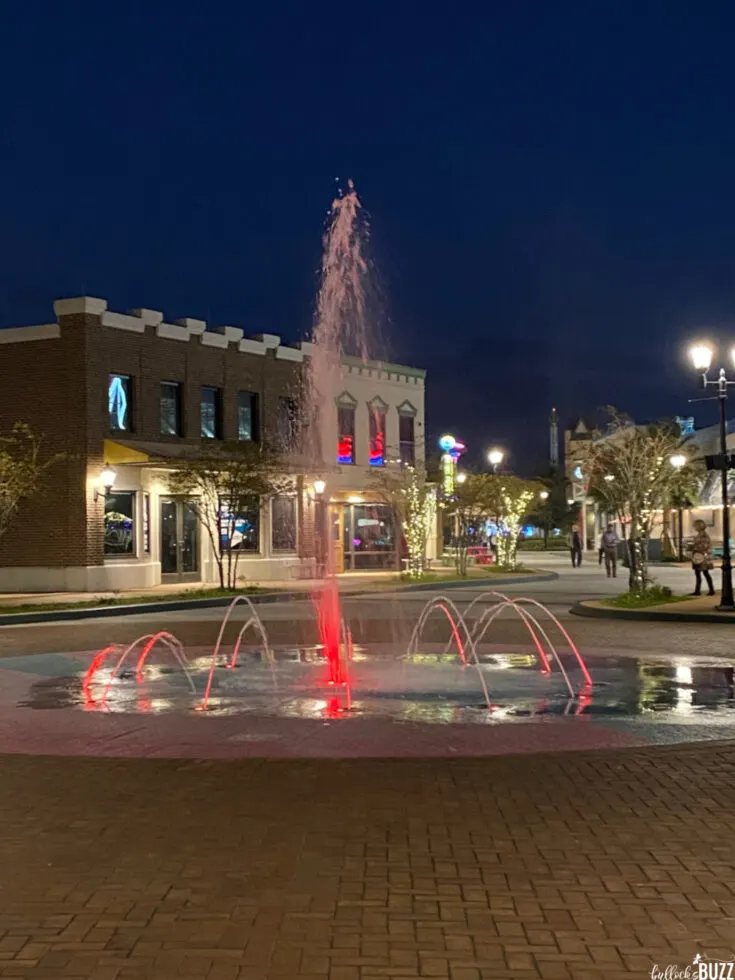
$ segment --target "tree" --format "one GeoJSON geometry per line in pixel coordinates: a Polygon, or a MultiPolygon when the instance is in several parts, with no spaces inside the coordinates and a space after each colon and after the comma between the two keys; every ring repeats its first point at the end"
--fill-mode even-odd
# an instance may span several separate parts
{"type": "Polygon", "coordinates": [[[509,474],[469,474],[464,482],[457,485],[454,498],[450,507],[450,515],[454,522],[455,558],[458,574],[466,576],[469,546],[481,535],[488,521],[494,521],[498,528],[497,542],[498,552],[498,565],[507,570],[512,570],[517,565],[517,546],[523,520],[542,489],[542,484],[509,474]]]}
{"type": "Polygon", "coordinates": [[[686,444],[681,444],[680,428],[675,422],[666,420],[649,425],[636,425],[628,418],[611,409],[608,427],[602,436],[591,444],[589,452],[590,493],[603,504],[609,514],[615,514],[623,526],[628,525],[629,586],[630,592],[643,593],[650,584],[648,569],[648,544],[657,519],[669,505],[684,477],[671,463],[671,457],[676,454],[689,455],[686,444]]]}
{"type": "Polygon", "coordinates": [[[524,519],[528,516],[530,509],[534,505],[543,489],[543,485],[536,481],[531,481],[512,475],[493,477],[499,484],[499,489],[496,493],[500,503],[497,522],[499,526],[498,543],[498,563],[501,568],[512,570],[516,567],[518,542],[524,519]]]}
{"type": "Polygon", "coordinates": [[[197,518],[209,538],[217,562],[220,587],[234,590],[237,583],[237,570],[246,515],[260,509],[262,502],[279,493],[293,490],[293,482],[282,474],[278,459],[267,446],[251,441],[204,444],[198,456],[177,462],[177,469],[169,477],[169,491],[173,493],[197,498],[197,518]]]}
{"type": "Polygon", "coordinates": [[[0,538],[4,535],[23,500],[27,499],[42,491],[44,473],[63,457],[60,453],[42,461],[41,454],[41,440],[35,437],[31,429],[25,423],[16,423],[8,436],[0,437],[0,538]]]}
{"type": "Polygon", "coordinates": [[[465,481],[456,483],[453,499],[447,503],[447,512],[452,525],[452,542],[454,547],[457,575],[466,576],[468,565],[468,549],[484,530],[486,523],[496,510],[497,498],[493,495],[497,488],[492,482],[494,478],[487,474],[467,474],[465,481]]]}
{"type": "Polygon", "coordinates": [[[405,539],[408,551],[408,576],[419,579],[424,573],[426,562],[426,552],[429,536],[435,526],[436,512],[436,496],[435,487],[427,482],[425,471],[421,468],[403,464],[398,460],[388,458],[385,468],[372,474],[376,489],[391,507],[398,523],[401,534],[405,539]]]}

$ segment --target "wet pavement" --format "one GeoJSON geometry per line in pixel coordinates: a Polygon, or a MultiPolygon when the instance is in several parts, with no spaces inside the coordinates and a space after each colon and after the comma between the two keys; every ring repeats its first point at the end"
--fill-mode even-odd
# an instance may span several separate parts
{"type": "Polygon", "coordinates": [[[444,644],[422,643],[419,653],[399,656],[392,646],[356,647],[344,685],[329,685],[326,660],[320,647],[275,648],[270,660],[257,648],[240,649],[233,668],[231,647],[222,647],[214,665],[210,648],[188,648],[184,668],[168,647],[154,647],[138,671],[139,647],[121,663],[117,648],[96,659],[92,653],[38,654],[0,660],[0,751],[69,754],[236,756],[448,755],[460,751],[474,755],[537,751],[545,747],[576,748],[692,742],[731,738],[735,727],[735,685],[733,667],[721,658],[597,656],[590,666],[592,685],[588,684],[572,651],[564,650],[547,672],[536,653],[524,646],[483,645],[477,663],[466,663],[444,644]],[[205,704],[204,695],[211,670],[211,696],[205,704]]]}

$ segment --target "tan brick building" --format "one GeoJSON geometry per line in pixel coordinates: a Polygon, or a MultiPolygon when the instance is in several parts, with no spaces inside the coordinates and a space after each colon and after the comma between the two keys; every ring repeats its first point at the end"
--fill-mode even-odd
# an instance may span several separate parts
{"type": "MultiPolygon", "coordinates": [[[[208,330],[204,321],[189,319],[166,323],[161,312],[143,309],[124,314],[110,312],[104,299],[82,297],[55,302],[55,323],[0,330],[0,433],[20,420],[43,438],[44,451],[66,455],[49,473],[47,491],[27,503],[0,543],[0,590],[112,590],[155,586],[162,582],[217,580],[212,546],[197,524],[195,500],[176,499],[168,491],[168,475],[178,456],[195,453],[204,439],[258,439],[288,426],[311,345],[287,346],[271,333],[248,338],[235,326],[208,330]],[[105,494],[100,479],[106,466],[115,472],[115,483],[105,494]]],[[[258,504],[239,522],[240,573],[244,579],[286,578],[308,573],[313,553],[313,479],[325,479],[335,537],[336,566],[345,570],[397,566],[400,550],[392,520],[369,490],[369,471],[377,464],[376,448],[400,444],[402,454],[420,461],[424,454],[424,371],[345,358],[343,365],[344,390],[339,397],[339,422],[351,439],[351,459],[338,466],[334,456],[316,472],[301,459],[290,458],[289,468],[297,478],[298,493],[258,504]]],[[[335,444],[343,448],[345,433],[335,433],[335,444]]]]}

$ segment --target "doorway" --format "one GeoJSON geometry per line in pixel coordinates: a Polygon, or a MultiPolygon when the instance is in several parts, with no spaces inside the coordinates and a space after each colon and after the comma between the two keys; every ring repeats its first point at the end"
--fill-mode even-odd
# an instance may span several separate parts
{"type": "Polygon", "coordinates": [[[345,508],[340,504],[334,504],[329,507],[330,513],[331,539],[330,546],[332,549],[332,560],[335,573],[339,574],[343,573],[345,569],[342,542],[344,531],[344,514],[345,508]]]}
{"type": "Polygon", "coordinates": [[[200,581],[199,526],[196,501],[184,498],[161,498],[161,583],[200,581]]]}

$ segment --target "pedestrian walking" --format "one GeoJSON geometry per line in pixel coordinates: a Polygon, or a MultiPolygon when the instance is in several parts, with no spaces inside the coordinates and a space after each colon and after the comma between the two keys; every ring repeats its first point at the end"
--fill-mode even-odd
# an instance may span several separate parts
{"type": "Polygon", "coordinates": [[[570,532],[567,536],[567,541],[570,552],[573,567],[581,567],[582,559],[582,540],[579,531],[578,525],[574,524],[570,532]]]}
{"type": "Polygon", "coordinates": [[[609,522],[606,529],[603,533],[601,539],[601,548],[604,560],[607,577],[617,577],[617,551],[619,540],[613,524],[609,522]]]}
{"type": "Polygon", "coordinates": [[[687,548],[695,575],[695,587],[694,596],[700,596],[703,576],[708,586],[708,593],[711,597],[715,592],[711,572],[713,565],[711,540],[706,530],[706,523],[700,519],[694,522],[695,535],[689,543],[687,548]]]}

